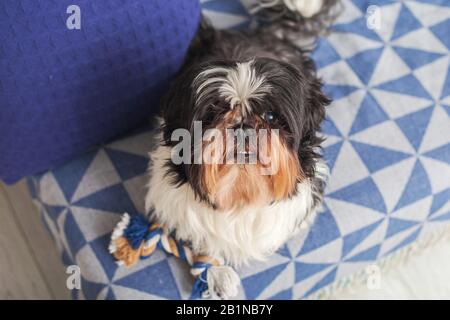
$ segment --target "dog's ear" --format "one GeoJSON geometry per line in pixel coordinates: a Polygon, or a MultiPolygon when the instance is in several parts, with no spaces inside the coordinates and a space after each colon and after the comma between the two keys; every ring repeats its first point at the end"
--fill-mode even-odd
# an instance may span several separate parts
{"type": "MultiPolygon", "coordinates": [[[[160,102],[160,117],[164,120],[161,129],[163,140],[163,144],[167,146],[172,147],[180,142],[172,140],[172,133],[178,129],[184,129],[189,130],[191,118],[194,106],[194,95],[192,87],[193,78],[191,68],[188,66],[180,71],[171,84],[160,102]]],[[[168,158],[166,164],[167,171],[167,175],[171,178],[171,182],[174,186],[178,186],[188,181],[188,173],[186,164],[176,164],[168,158]]]]}
{"type": "Polygon", "coordinates": [[[315,135],[316,132],[320,130],[320,126],[322,121],[324,120],[326,111],[325,107],[329,105],[331,101],[322,91],[322,82],[315,76],[311,76],[308,82],[306,95],[305,112],[304,114],[305,120],[303,131],[303,135],[315,135]]]}
{"type": "Polygon", "coordinates": [[[161,100],[160,107],[160,114],[165,123],[163,128],[164,138],[165,141],[169,141],[171,133],[175,130],[180,128],[189,129],[188,125],[194,108],[194,94],[192,88],[193,76],[189,67],[181,71],[175,78],[164,96],[161,100]]]}
{"type": "Polygon", "coordinates": [[[322,121],[324,120],[326,111],[325,107],[331,103],[331,101],[322,91],[322,85],[320,80],[315,75],[311,75],[308,79],[308,85],[306,85],[303,127],[302,136],[299,147],[298,154],[302,169],[307,177],[315,177],[316,160],[322,156],[318,153],[320,145],[323,141],[323,138],[318,135],[322,121]]]}

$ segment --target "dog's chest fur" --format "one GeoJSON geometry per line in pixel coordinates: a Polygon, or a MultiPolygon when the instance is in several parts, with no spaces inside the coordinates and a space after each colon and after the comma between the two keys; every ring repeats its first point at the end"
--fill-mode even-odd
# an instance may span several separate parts
{"type": "MultiPolygon", "coordinates": [[[[261,260],[273,253],[304,225],[312,221],[315,209],[314,195],[315,189],[310,180],[306,179],[298,185],[298,193],[290,199],[260,208],[246,208],[236,212],[219,212],[195,198],[194,193],[190,186],[186,183],[178,187],[173,185],[170,177],[165,166],[171,154],[170,147],[160,146],[150,154],[151,159],[149,188],[146,198],[146,211],[150,212],[153,208],[154,219],[175,231],[178,239],[190,242],[193,251],[197,254],[203,254],[214,257],[223,258],[229,265],[238,266],[252,259],[261,260]]],[[[318,162],[316,170],[319,176],[326,177],[326,167],[322,162],[318,162]]]]}

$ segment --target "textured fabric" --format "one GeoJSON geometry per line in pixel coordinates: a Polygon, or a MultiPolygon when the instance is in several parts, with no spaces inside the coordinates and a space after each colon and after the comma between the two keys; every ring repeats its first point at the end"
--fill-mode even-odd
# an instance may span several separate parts
{"type": "Polygon", "coordinates": [[[93,145],[126,132],[145,121],[157,107],[159,99],[172,75],[178,70],[199,22],[200,8],[198,0],[181,0],[177,1],[155,0],[150,1],[134,0],[104,0],[100,1],[84,0],[1,0],[0,8],[0,178],[7,182],[13,182],[24,176],[52,168],[93,145]],[[80,29],[69,30],[65,25],[70,15],[66,13],[68,6],[76,3],[80,9],[80,29]]]}
{"type": "MultiPolygon", "coordinates": [[[[377,1],[382,18],[380,31],[366,28],[365,14],[369,1],[345,1],[345,10],[326,39],[321,39],[314,56],[325,83],[325,90],[334,98],[323,127],[327,139],[324,145],[324,154],[332,172],[323,207],[311,229],[302,232],[266,262],[255,262],[239,271],[243,285],[238,298],[257,299],[294,299],[303,298],[331,283],[361,269],[448,224],[450,220],[450,75],[449,71],[450,7],[447,1],[377,1]]],[[[91,299],[188,298],[193,282],[185,263],[159,252],[130,269],[118,268],[107,251],[111,231],[123,212],[136,213],[143,212],[146,176],[147,152],[153,147],[151,130],[144,131],[86,154],[53,171],[36,178],[30,184],[47,226],[61,249],[66,263],[80,265],[83,277],[82,291],[74,291],[74,297],[91,299]]],[[[236,22],[213,21],[229,27],[240,26],[245,15],[236,1],[208,1],[203,4],[209,15],[236,22]]]]}

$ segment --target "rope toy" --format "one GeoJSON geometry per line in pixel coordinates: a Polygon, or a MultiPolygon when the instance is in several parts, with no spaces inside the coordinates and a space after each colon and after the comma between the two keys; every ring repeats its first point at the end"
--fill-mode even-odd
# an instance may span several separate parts
{"type": "Polygon", "coordinates": [[[223,265],[222,260],[200,255],[194,255],[189,247],[181,244],[176,241],[167,228],[157,223],[150,223],[147,218],[141,215],[131,215],[124,213],[121,220],[113,231],[109,248],[110,253],[116,258],[119,265],[132,266],[142,259],[149,258],[156,249],[162,249],[169,254],[187,261],[191,267],[190,273],[196,278],[194,283],[190,299],[206,298],[211,296],[210,290],[214,285],[208,276],[208,270],[212,267],[218,267],[223,265]]]}

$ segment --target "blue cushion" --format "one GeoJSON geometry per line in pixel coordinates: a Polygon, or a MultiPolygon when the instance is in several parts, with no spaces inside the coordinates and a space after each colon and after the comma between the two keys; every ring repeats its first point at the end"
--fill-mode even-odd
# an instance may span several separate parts
{"type": "Polygon", "coordinates": [[[0,5],[0,178],[10,184],[22,177],[51,168],[92,145],[103,142],[128,130],[149,119],[152,112],[156,109],[160,97],[169,80],[179,68],[191,40],[196,31],[200,15],[199,0],[168,1],[164,0],[108,0],[102,1],[76,0],[81,12],[81,29],[68,30],[66,20],[72,15],[65,12],[73,0],[2,0],[0,5]]]}

